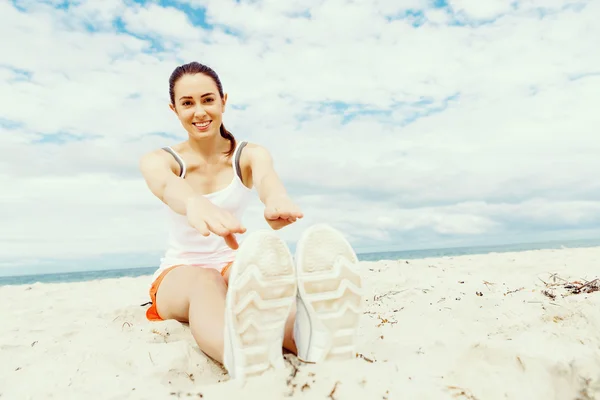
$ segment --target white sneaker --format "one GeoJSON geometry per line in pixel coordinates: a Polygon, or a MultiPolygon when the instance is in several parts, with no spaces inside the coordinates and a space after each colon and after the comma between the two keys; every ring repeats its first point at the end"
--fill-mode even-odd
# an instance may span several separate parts
{"type": "Polygon", "coordinates": [[[353,249],[341,233],[328,225],[318,224],[306,230],[298,242],[295,259],[298,282],[297,311],[294,329],[294,336],[299,360],[314,363],[331,359],[341,360],[355,357],[356,335],[362,313],[362,282],[359,270],[358,259],[353,249]]]}
{"type": "Polygon", "coordinates": [[[224,365],[232,379],[239,380],[242,384],[248,376],[260,375],[271,367],[278,368],[285,368],[282,350],[285,324],[295,299],[297,289],[294,264],[288,247],[273,231],[261,230],[247,236],[237,252],[235,260],[231,267],[225,306],[224,365]]]}

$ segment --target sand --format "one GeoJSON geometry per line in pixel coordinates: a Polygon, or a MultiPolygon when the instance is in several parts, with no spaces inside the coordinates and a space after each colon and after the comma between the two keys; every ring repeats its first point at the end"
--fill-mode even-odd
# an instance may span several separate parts
{"type": "Polygon", "coordinates": [[[81,283],[24,285],[0,287],[0,399],[148,399],[152,398],[255,399],[305,398],[310,399],[582,399],[600,398],[600,292],[570,294],[563,281],[590,281],[600,276],[600,248],[533,251],[431,259],[361,262],[366,287],[365,308],[360,330],[358,357],[347,362],[314,365],[300,364],[293,355],[286,355],[287,369],[271,372],[248,381],[242,389],[198,350],[186,325],[172,321],[152,323],[145,320],[143,303],[147,301],[148,277],[115,279],[81,283]]]}

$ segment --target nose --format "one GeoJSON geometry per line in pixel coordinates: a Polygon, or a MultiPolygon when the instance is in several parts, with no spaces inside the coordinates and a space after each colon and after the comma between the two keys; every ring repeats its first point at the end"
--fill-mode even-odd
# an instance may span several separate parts
{"type": "Polygon", "coordinates": [[[198,104],[195,109],[195,115],[198,116],[203,116],[207,114],[202,104],[198,104]]]}

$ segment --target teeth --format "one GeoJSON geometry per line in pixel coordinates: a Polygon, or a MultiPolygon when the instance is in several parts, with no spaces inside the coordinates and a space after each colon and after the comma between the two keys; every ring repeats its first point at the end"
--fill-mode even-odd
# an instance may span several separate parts
{"type": "Polygon", "coordinates": [[[209,126],[207,125],[211,122],[209,121],[201,123],[195,123],[193,124],[200,127],[204,127],[209,126]]]}

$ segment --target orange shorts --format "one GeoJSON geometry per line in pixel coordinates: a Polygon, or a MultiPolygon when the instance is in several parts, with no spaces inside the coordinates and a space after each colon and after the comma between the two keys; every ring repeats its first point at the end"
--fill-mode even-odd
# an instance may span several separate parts
{"type": "MultiPolygon", "coordinates": [[[[146,316],[149,321],[160,321],[164,320],[159,316],[157,309],[156,300],[156,295],[158,291],[160,285],[165,276],[172,270],[177,267],[182,266],[182,264],[176,265],[166,268],[154,281],[151,286],[149,293],[151,301],[150,307],[146,311],[146,316]]],[[[223,277],[234,262],[230,262],[224,267],[220,273],[223,277]]]]}

